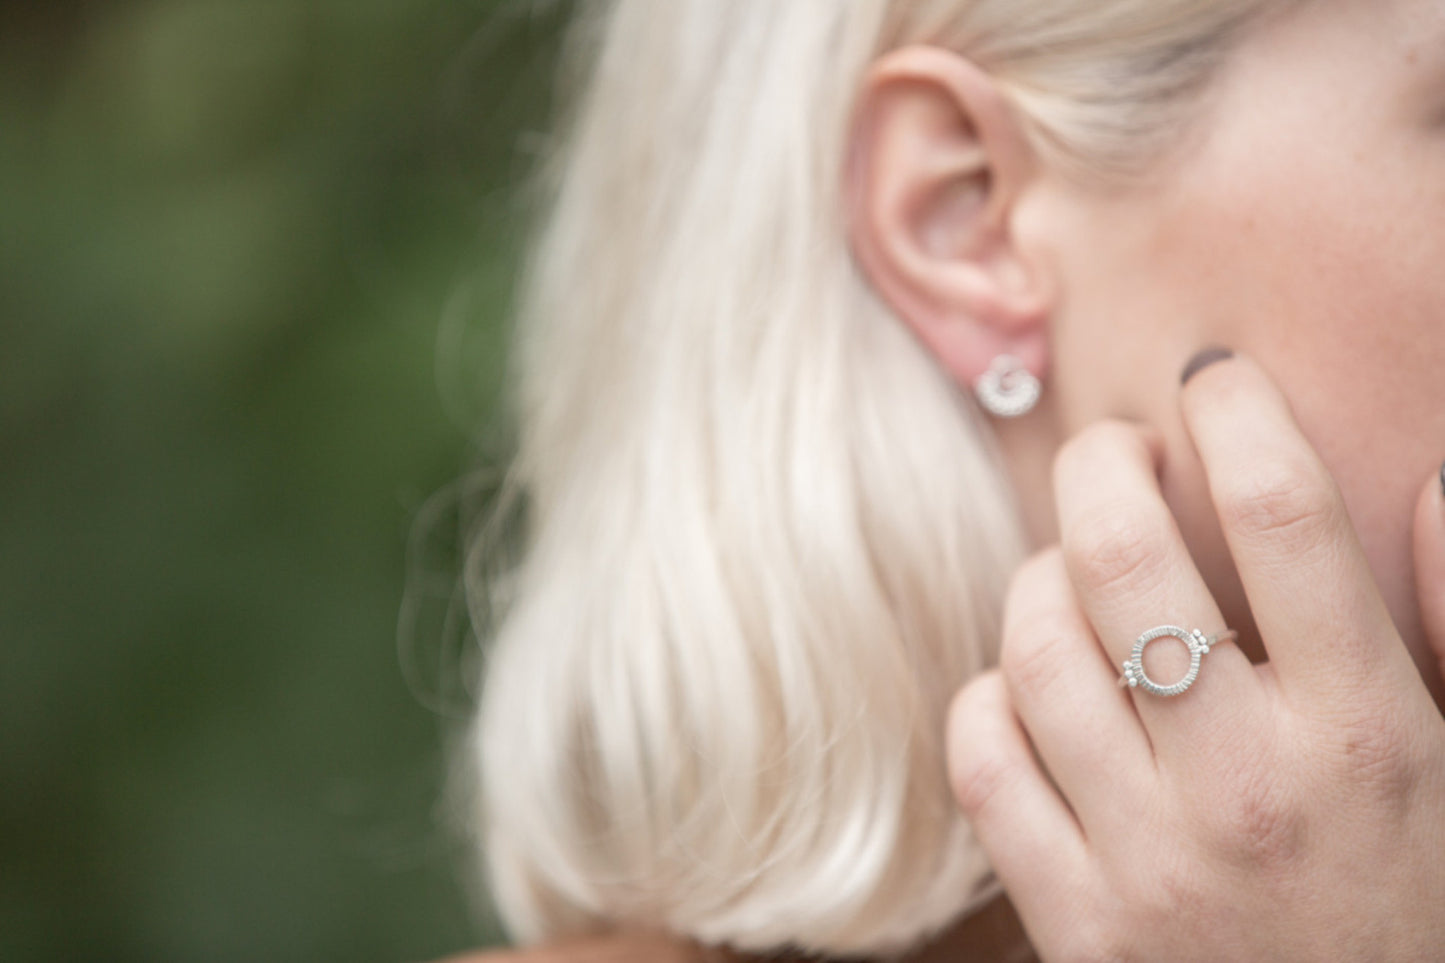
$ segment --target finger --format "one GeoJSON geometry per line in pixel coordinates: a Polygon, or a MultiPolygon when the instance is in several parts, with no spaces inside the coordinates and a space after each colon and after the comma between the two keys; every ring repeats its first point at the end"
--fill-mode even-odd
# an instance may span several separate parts
{"type": "Polygon", "coordinates": [[[1001,667],[1014,708],[1045,768],[1073,810],[1087,837],[1112,830],[1133,819],[1132,801],[1145,799],[1157,778],[1151,746],[1128,695],[1115,684],[1118,673],[1109,662],[1084,615],[1068,575],[1061,551],[1056,547],[1033,556],[1013,575],[1005,607],[1001,667]]]}
{"type": "Polygon", "coordinates": [[[1204,465],[1213,501],[1278,683],[1287,695],[1334,697],[1342,686],[1359,687],[1361,677],[1395,685],[1419,679],[1379,593],[1342,498],[1333,478],[1301,431],[1285,398],[1262,369],[1249,358],[1236,356],[1205,367],[1189,380],[1180,394],[1183,417],[1204,465]]]}
{"type": "Polygon", "coordinates": [[[997,670],[975,677],[955,698],[948,717],[947,752],[950,780],[955,798],[1023,920],[1045,920],[1059,916],[1058,907],[1077,904],[1088,873],[1087,849],[1078,824],[1040,767],[1009,702],[1006,686],[997,670]]]}
{"type": "Polygon", "coordinates": [[[1428,481],[1417,503],[1414,525],[1414,552],[1417,593],[1424,631],[1435,663],[1431,667],[1439,674],[1431,681],[1437,703],[1441,701],[1440,681],[1445,675],[1445,465],[1441,465],[1438,475],[1428,481]]]}
{"type": "MultiPolygon", "coordinates": [[[[1055,460],[1054,481],[1064,559],[1082,606],[1115,667],[1131,656],[1136,639],[1151,628],[1167,624],[1212,635],[1225,630],[1217,605],[1192,560],[1158,486],[1156,474],[1162,446],[1156,437],[1139,426],[1110,420],[1090,426],[1063,446],[1055,460]]],[[[1246,721],[1264,705],[1257,673],[1236,645],[1219,644],[1201,659],[1198,679],[1186,694],[1167,699],[1139,689],[1130,690],[1158,760],[1196,757],[1200,737],[1246,721]]],[[[1147,647],[1145,669],[1154,680],[1165,686],[1184,676],[1190,666],[1188,647],[1181,641],[1166,639],[1147,647]]]]}

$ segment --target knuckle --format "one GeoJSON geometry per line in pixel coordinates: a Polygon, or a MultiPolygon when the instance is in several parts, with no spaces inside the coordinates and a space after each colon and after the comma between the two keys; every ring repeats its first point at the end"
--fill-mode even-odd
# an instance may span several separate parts
{"type": "Polygon", "coordinates": [[[1066,535],[1065,552],[1069,568],[1082,587],[1094,592],[1107,592],[1124,585],[1146,583],[1164,570],[1168,553],[1168,529],[1159,520],[1135,506],[1111,506],[1102,507],[1081,517],[1066,535]]]}
{"type": "Polygon", "coordinates": [[[1303,548],[1316,542],[1334,525],[1338,510],[1338,500],[1330,484],[1311,469],[1281,459],[1256,466],[1235,476],[1220,496],[1218,510],[1226,528],[1253,540],[1267,540],[1288,550],[1303,548]]]}
{"type": "Polygon", "coordinates": [[[1206,905],[1210,895],[1208,872],[1202,870],[1190,847],[1180,846],[1161,853],[1156,858],[1154,872],[1149,881],[1150,893],[1141,895],[1140,900],[1148,909],[1150,920],[1155,923],[1192,918],[1201,905],[1206,905]]]}
{"type": "Polygon", "coordinates": [[[1345,774],[1355,791],[1366,794],[1371,800],[1395,807],[1409,807],[1430,763],[1430,753],[1401,708],[1381,701],[1375,705],[1353,711],[1349,720],[1332,727],[1332,736],[1328,743],[1339,771],[1345,774]]]}
{"type": "Polygon", "coordinates": [[[1198,870],[1182,867],[1177,859],[1157,872],[1152,903],[1153,918],[1160,920],[1169,920],[1187,917],[1192,909],[1201,904],[1205,891],[1198,870]]]}
{"type": "Polygon", "coordinates": [[[1219,838],[1224,852],[1236,862],[1258,872],[1268,875],[1286,873],[1299,862],[1304,852],[1304,810],[1294,801],[1292,791],[1276,767],[1255,760],[1247,764],[1227,780],[1228,791],[1225,802],[1217,813],[1219,838]]]}
{"type": "MultiPolygon", "coordinates": [[[[1206,889],[1200,882],[1201,874],[1197,864],[1185,868],[1185,864],[1193,862],[1188,847],[1181,846],[1158,851],[1155,859],[1143,867],[1135,866],[1133,876],[1116,880],[1115,898],[1123,908],[1121,915],[1128,920],[1126,932],[1154,932],[1160,929],[1187,926],[1197,917],[1198,909],[1206,895],[1206,889]]],[[[1124,947],[1121,940],[1115,940],[1106,946],[1115,953],[1104,958],[1121,959],[1131,954],[1117,952],[1124,947]]]]}

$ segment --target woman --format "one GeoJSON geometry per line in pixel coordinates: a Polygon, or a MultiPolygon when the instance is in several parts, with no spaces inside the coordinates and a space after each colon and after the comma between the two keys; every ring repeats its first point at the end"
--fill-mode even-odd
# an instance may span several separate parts
{"type": "Polygon", "coordinates": [[[556,202],[534,266],[519,355],[522,447],[514,478],[531,512],[526,557],[508,581],[473,752],[485,786],[476,814],[501,910],[524,941],[631,926],[762,953],[788,945],[838,955],[899,953],[972,916],[1004,888],[1044,959],[1428,958],[1444,947],[1445,726],[1434,640],[1445,642],[1445,512],[1437,476],[1445,434],[1445,10],[1433,0],[750,0],[618,1],[581,29],[596,52],[556,174],[556,202]],[[1131,655],[1149,629],[1172,624],[1181,638],[1131,655]],[[1194,687],[1175,698],[1157,692],[1185,674],[1194,687]]]}

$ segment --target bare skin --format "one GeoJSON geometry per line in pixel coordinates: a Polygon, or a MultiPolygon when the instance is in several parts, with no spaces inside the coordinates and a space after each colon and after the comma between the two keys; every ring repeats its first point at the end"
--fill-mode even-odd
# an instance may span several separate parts
{"type": "MultiPolygon", "coordinates": [[[[873,286],[964,389],[1002,352],[1018,356],[1045,382],[1044,400],[1032,414],[996,426],[1038,553],[1016,576],[1008,601],[1002,670],[973,681],[960,696],[950,723],[950,763],[958,794],[1042,959],[1425,959],[1445,942],[1445,726],[1439,711],[1445,643],[1445,502],[1438,475],[1445,445],[1445,7],[1434,0],[1317,0],[1258,27],[1221,69],[1191,133],[1138,184],[1107,189],[1081,184],[1034,154],[1004,95],[987,74],[952,52],[917,46],[885,55],[864,80],[851,204],[851,243],[873,286]],[[1208,654],[1196,688],[1168,702],[1114,687],[1117,668],[1139,631],[1170,620],[1243,634],[1208,654]],[[1211,343],[1237,352],[1178,387],[1185,360],[1211,343]]],[[[917,959],[996,959],[1020,941],[1018,922],[1004,903],[956,929],[917,959]]],[[[705,959],[676,944],[643,941],[486,959],[606,959],[622,945],[633,960],[705,959]]]]}
{"type": "Polygon", "coordinates": [[[868,77],[853,221],[854,248],[874,285],[962,387],[971,386],[1001,352],[1019,356],[1044,381],[1044,399],[1028,417],[995,422],[1037,548],[1059,542],[1050,466],[1066,440],[1096,421],[1117,417],[1151,426],[1164,441],[1161,486],[1193,557],[1246,651],[1258,659],[1264,653],[1175,396],[1179,371],[1199,348],[1221,344],[1258,360],[1289,399],[1303,431],[1337,481],[1387,605],[1432,692],[1441,693],[1440,671],[1424,635],[1412,571],[1411,512],[1445,449],[1445,231],[1445,7],[1430,0],[1319,0],[1256,28],[1218,73],[1190,132],[1143,177],[1117,188],[1083,186],[1030,150],[1018,121],[990,77],[960,57],[934,48],[912,48],[887,54],[868,77]]]}
{"type": "Polygon", "coordinates": [[[892,52],[872,71],[854,221],[855,249],[876,287],[958,382],[971,385],[998,353],[1013,353],[1046,379],[1046,399],[1030,416],[997,425],[1039,552],[1014,578],[1006,609],[1001,668],[971,682],[956,700],[948,747],[956,794],[1044,960],[1433,959],[1445,938],[1445,724],[1438,707],[1445,636],[1445,504],[1438,477],[1445,433],[1445,105],[1445,7],[1430,0],[1321,0],[1262,24],[1221,70],[1197,124],[1147,177],[1126,187],[1085,186],[1034,154],[993,79],[959,57],[925,47],[892,52]],[[1195,688],[1170,701],[1113,684],[1137,634],[1165,622],[1242,632],[1240,643],[1215,647],[1195,688]],[[1211,343],[1237,352],[1178,386],[1185,359],[1211,343]]]}

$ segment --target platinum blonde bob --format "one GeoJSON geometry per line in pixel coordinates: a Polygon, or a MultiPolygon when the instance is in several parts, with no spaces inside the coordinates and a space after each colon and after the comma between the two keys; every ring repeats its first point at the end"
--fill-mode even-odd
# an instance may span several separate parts
{"type": "Polygon", "coordinates": [[[549,212],[526,279],[515,354],[520,448],[508,484],[527,509],[521,559],[501,578],[468,577],[473,604],[499,614],[487,643],[484,689],[465,764],[477,787],[469,808],[498,908],[519,942],[636,924],[749,950],[791,947],[840,955],[902,951],[995,895],[988,864],[949,795],[942,741],[946,708],[959,685],[994,661],[1006,581],[1028,546],[987,421],[865,284],[846,246],[843,170],[857,86],[873,58],[908,43],[936,44],[970,57],[1004,89],[1039,153],[1083,177],[1130,178],[1181,132],[1230,42],[1267,0],[616,0],[586,5],[575,31],[585,60],[571,121],[548,174],[549,212]]]}

